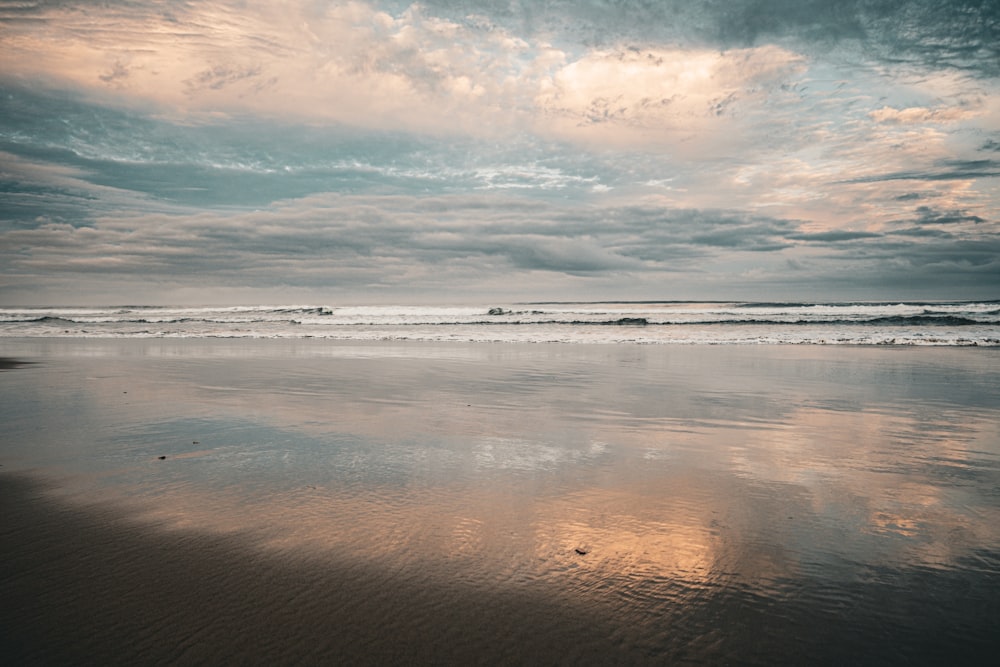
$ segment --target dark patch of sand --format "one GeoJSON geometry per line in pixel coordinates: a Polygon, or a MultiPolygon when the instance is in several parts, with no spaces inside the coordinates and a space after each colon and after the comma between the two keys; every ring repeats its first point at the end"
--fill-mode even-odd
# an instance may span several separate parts
{"type": "Polygon", "coordinates": [[[6,357],[0,357],[0,371],[15,369],[24,366],[33,364],[35,362],[30,362],[22,361],[6,357]]]}
{"type": "Polygon", "coordinates": [[[529,594],[477,591],[336,561],[330,557],[266,554],[238,538],[179,531],[169,532],[142,525],[112,508],[76,507],[51,499],[39,483],[28,477],[0,474],[0,502],[5,512],[0,527],[0,651],[7,664],[475,664],[490,663],[589,664],[644,661],[617,643],[597,616],[568,609],[529,594]]]}

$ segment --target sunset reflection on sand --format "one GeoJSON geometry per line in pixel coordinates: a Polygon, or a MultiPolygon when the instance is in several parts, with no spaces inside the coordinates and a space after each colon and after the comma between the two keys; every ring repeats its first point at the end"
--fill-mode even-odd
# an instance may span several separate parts
{"type": "MultiPolygon", "coordinates": [[[[949,576],[979,582],[978,605],[996,584],[1000,534],[998,409],[996,356],[965,351],[719,348],[627,350],[580,346],[569,351],[538,346],[456,347],[452,358],[429,346],[379,358],[376,347],[289,350],[274,342],[196,359],[153,352],[138,355],[36,354],[44,363],[15,371],[19,382],[2,385],[15,436],[7,438],[5,474],[28,474],[58,481],[46,496],[86,511],[121,514],[125,526],[179,539],[234,539],[259,558],[301,559],[349,568],[368,567],[403,581],[476,595],[525,594],[570,607],[583,604],[614,620],[611,640],[652,655],[673,655],[687,644],[708,655],[729,642],[752,641],[758,632],[814,617],[826,624],[848,623],[842,609],[892,614],[874,602],[872,590],[908,605],[949,576]],[[717,635],[719,617],[743,630],[729,638],[717,635]],[[913,589],[913,577],[937,577],[913,589]]],[[[917,621],[903,614],[879,621],[908,628],[917,621]]]]}

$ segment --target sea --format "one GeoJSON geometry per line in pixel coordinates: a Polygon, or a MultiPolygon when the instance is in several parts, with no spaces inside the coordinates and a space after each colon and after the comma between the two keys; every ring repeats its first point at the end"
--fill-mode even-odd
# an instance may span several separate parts
{"type": "Polygon", "coordinates": [[[94,307],[0,307],[0,337],[143,338],[313,338],[362,341],[389,340],[481,342],[687,344],[764,344],[1000,346],[1000,301],[986,301],[843,302],[831,303],[694,302],[680,301],[526,303],[459,306],[359,306],[313,305],[198,307],[132,306],[94,307]]]}

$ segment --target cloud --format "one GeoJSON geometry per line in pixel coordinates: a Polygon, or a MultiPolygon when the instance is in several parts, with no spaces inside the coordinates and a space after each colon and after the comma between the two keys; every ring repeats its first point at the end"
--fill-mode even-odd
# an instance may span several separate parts
{"type": "Polygon", "coordinates": [[[355,2],[334,4],[324,9],[309,3],[292,3],[279,12],[267,3],[232,4],[217,2],[172,7],[168,20],[152,6],[134,9],[111,4],[90,10],[82,23],[72,5],[47,7],[38,23],[14,26],[8,42],[12,75],[56,77],[90,91],[111,87],[122,97],[160,105],[170,114],[250,113],[363,126],[435,132],[504,133],[527,127],[573,138],[583,126],[587,141],[638,141],[650,135],[686,141],[713,129],[712,119],[759,113],[761,105],[781,99],[780,88],[804,70],[801,55],[770,45],[720,51],[708,48],[595,48],[552,44],[546,36],[530,32],[520,36],[490,19],[444,18],[414,4],[387,14],[376,5],[355,2]]]}
{"type": "Polygon", "coordinates": [[[919,171],[903,171],[863,177],[844,181],[848,183],[868,183],[882,181],[905,180],[941,181],[958,180],[969,180],[983,178],[990,178],[1000,176],[1000,161],[992,160],[942,160],[937,163],[934,169],[919,171]]]}
{"type": "Polygon", "coordinates": [[[252,79],[255,83],[251,89],[255,94],[278,82],[276,77],[261,82],[262,67],[257,65],[218,64],[196,73],[193,77],[184,81],[188,95],[194,96],[206,90],[216,91],[252,79]]]}
{"type": "Polygon", "coordinates": [[[532,281],[601,280],[616,286],[626,280],[642,286],[667,276],[713,274],[714,289],[731,284],[747,266],[756,266],[762,277],[784,275],[790,265],[810,263],[813,278],[848,280],[841,265],[873,263],[858,275],[882,265],[887,275],[913,264],[947,266],[958,278],[989,273],[988,251],[997,246],[995,237],[981,249],[967,235],[932,236],[901,233],[885,239],[873,233],[807,233],[800,222],[721,211],[680,210],[654,207],[594,208],[484,194],[428,198],[325,195],[289,201],[261,211],[172,214],[131,212],[100,216],[87,228],[52,222],[0,233],[0,249],[8,281],[33,280],[55,285],[71,279],[96,285],[125,276],[189,286],[267,288],[279,283],[304,289],[404,290],[417,278],[426,290],[436,285],[483,291],[501,274],[512,289],[525,290],[532,281]],[[873,240],[860,253],[855,243],[873,240]],[[517,204],[517,215],[509,215],[508,204],[517,204]],[[883,266],[890,257],[897,268],[883,266]]]}
{"type": "Polygon", "coordinates": [[[583,3],[566,0],[550,0],[543,2],[498,3],[487,0],[425,0],[424,5],[436,12],[455,17],[470,13],[483,15],[512,30],[547,34],[555,38],[606,47],[632,44],[671,43],[685,47],[726,49],[755,47],[764,44],[779,44],[811,55],[828,54],[850,59],[865,58],[881,65],[936,70],[954,70],[984,78],[995,77],[1000,69],[1000,12],[995,3],[978,0],[906,0],[842,0],[832,3],[825,0],[731,0],[724,2],[693,2],[682,0],[593,0],[583,3]]]}
{"type": "Polygon", "coordinates": [[[927,225],[932,224],[936,225],[947,224],[971,223],[978,224],[986,221],[982,218],[971,214],[966,211],[958,210],[943,211],[927,206],[920,206],[915,210],[918,217],[918,224],[923,225],[927,225]]]}
{"type": "Polygon", "coordinates": [[[842,230],[835,230],[833,231],[795,234],[789,235],[790,239],[819,243],[824,243],[833,244],[861,240],[882,238],[883,234],[873,232],[842,230]]]}
{"type": "Polygon", "coordinates": [[[958,107],[939,109],[932,109],[920,107],[913,107],[902,109],[897,109],[886,106],[868,113],[872,119],[879,123],[902,124],[946,123],[977,116],[980,110],[958,107]]]}
{"type": "Polygon", "coordinates": [[[891,235],[915,237],[933,237],[941,239],[951,239],[955,237],[951,232],[937,228],[917,227],[908,227],[910,228],[897,229],[891,232],[891,235]]]}
{"type": "Polygon", "coordinates": [[[546,124],[562,137],[591,137],[619,142],[669,141],[673,143],[702,139],[710,133],[725,132],[734,118],[759,113],[762,107],[783,96],[783,87],[805,70],[802,56],[774,47],[721,51],[634,49],[590,52],[558,69],[549,79],[543,81],[536,102],[546,124]]]}
{"type": "Polygon", "coordinates": [[[138,278],[188,296],[200,285],[273,294],[274,285],[362,294],[428,294],[437,289],[489,292],[546,290],[553,296],[662,294],[663,288],[729,297],[732,290],[815,289],[878,292],[884,278],[913,273],[928,290],[988,291],[991,265],[976,245],[993,250],[998,198],[997,10],[984,2],[734,0],[728,3],[630,0],[508,2],[447,0],[313,3],[212,0],[205,2],[0,3],[0,152],[0,288],[4,294],[114,292],[138,278]]]}

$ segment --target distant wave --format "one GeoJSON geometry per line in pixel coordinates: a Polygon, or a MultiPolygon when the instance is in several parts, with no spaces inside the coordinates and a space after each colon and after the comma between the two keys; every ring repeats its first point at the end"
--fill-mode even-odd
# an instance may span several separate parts
{"type": "MultiPolygon", "coordinates": [[[[1000,324],[1000,310],[977,314],[979,319],[943,313],[910,315],[898,315],[844,318],[830,317],[792,318],[787,317],[671,319],[662,319],[634,316],[588,319],[519,319],[516,313],[505,313],[504,319],[461,318],[445,319],[423,318],[393,319],[329,318],[325,326],[596,326],[785,326],[806,326],[810,325],[855,326],[877,325],[882,326],[971,326],[1000,324]]],[[[125,312],[116,317],[103,316],[95,317],[64,316],[8,317],[0,319],[0,324],[23,324],[34,323],[67,324],[172,324],[198,323],[226,325],[243,324],[285,323],[302,324],[301,320],[293,316],[311,313],[291,310],[283,312],[286,317],[220,317],[216,316],[154,317],[127,317],[125,312]]],[[[329,312],[312,313],[327,316],[329,312]]]]}
{"type": "Polygon", "coordinates": [[[498,342],[776,344],[930,345],[996,345],[1000,337],[1000,302],[863,302],[814,304],[793,302],[642,302],[561,303],[448,306],[383,306],[275,305],[199,307],[159,306],[49,307],[0,308],[0,337],[27,337],[318,338],[348,340],[408,340],[498,342]]]}
{"type": "Polygon", "coordinates": [[[675,320],[656,321],[643,317],[625,317],[612,320],[508,320],[504,321],[490,320],[462,322],[427,322],[423,325],[442,324],[521,325],[560,325],[583,326],[618,325],[702,326],[713,325],[723,326],[728,325],[815,325],[820,324],[840,326],[877,325],[896,325],[900,326],[913,325],[964,326],[972,325],[1000,324],[1000,318],[979,320],[965,317],[942,314],[936,315],[887,316],[864,318],[814,318],[810,319],[754,318],[675,320]]]}
{"type": "Polygon", "coordinates": [[[931,315],[927,315],[903,316],[895,316],[874,318],[861,323],[865,324],[910,325],[955,326],[981,325],[979,324],[997,323],[944,314],[937,314],[931,315]]]}
{"type": "MultiPolygon", "coordinates": [[[[822,327],[828,330],[898,330],[905,331],[997,326],[997,322],[986,322],[957,317],[890,317],[865,320],[716,320],[673,322],[652,322],[642,318],[621,318],[613,320],[551,320],[529,321],[513,320],[504,322],[471,320],[463,321],[436,321],[392,322],[352,321],[324,325],[292,319],[282,321],[254,319],[235,321],[184,318],[172,320],[154,320],[138,319],[119,321],[76,320],[53,317],[45,317],[31,320],[0,321],[0,337],[11,327],[36,325],[44,328],[34,333],[40,334],[57,328],[66,330],[84,327],[79,333],[95,333],[99,331],[124,335],[141,333],[134,328],[156,326],[173,335],[202,335],[227,336],[229,331],[243,331],[250,327],[309,327],[309,335],[322,336],[329,334],[343,337],[347,332],[365,329],[383,329],[400,332],[400,336],[405,337],[405,331],[420,329],[457,329],[473,327],[484,331],[505,329],[569,331],[595,328],[701,330],[788,328],[803,329],[822,327]]],[[[16,331],[7,331],[8,335],[14,335],[16,331]]]]}
{"type": "Polygon", "coordinates": [[[77,323],[72,320],[66,318],[51,316],[43,316],[39,317],[22,319],[6,319],[1,323],[77,323]]]}
{"type": "MultiPolygon", "coordinates": [[[[0,324],[29,323],[83,324],[173,324],[197,322],[225,324],[234,323],[230,320],[215,320],[207,318],[194,318],[190,317],[176,318],[152,318],[154,319],[121,317],[115,318],[106,317],[100,318],[44,316],[33,318],[16,318],[0,320],[0,324]]],[[[260,320],[244,320],[248,322],[265,322],[270,320],[258,319],[260,320]]]]}

